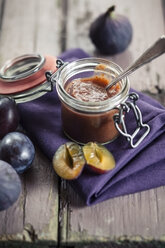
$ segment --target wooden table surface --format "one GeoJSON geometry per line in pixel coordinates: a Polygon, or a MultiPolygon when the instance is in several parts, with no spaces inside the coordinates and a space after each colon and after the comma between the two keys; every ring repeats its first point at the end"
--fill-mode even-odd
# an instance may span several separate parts
{"type": "MultiPolygon", "coordinates": [[[[60,179],[55,175],[50,161],[44,156],[36,145],[37,153],[35,160],[31,169],[21,177],[22,181],[22,194],[16,203],[8,210],[0,212],[0,247],[75,247],[79,246],[88,247],[165,247],[165,186],[137,193],[111,199],[91,207],[84,207],[80,198],[69,186],[67,182],[60,179]]],[[[125,52],[112,57],[105,57],[119,64],[124,68],[132,62],[159,37],[165,33],[165,2],[160,0],[127,0],[123,1],[117,0],[104,0],[100,1],[92,0],[35,0],[0,0],[0,67],[8,59],[27,53],[37,53],[57,56],[63,51],[73,48],[81,48],[90,54],[101,57],[96,51],[88,36],[90,23],[101,13],[105,11],[110,5],[115,4],[118,13],[128,16],[133,26],[133,39],[131,44],[125,52]]],[[[165,87],[165,55],[140,69],[130,76],[131,85],[134,89],[145,92],[158,100],[165,105],[164,91],[165,87]]]]}

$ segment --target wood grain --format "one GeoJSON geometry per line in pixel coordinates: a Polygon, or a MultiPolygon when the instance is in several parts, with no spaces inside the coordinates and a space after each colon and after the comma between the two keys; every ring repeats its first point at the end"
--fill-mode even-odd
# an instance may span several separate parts
{"type": "Polygon", "coordinates": [[[4,0],[0,0],[0,31],[1,29],[3,17],[4,7],[5,1],[4,0]]]}
{"type": "Polygon", "coordinates": [[[58,181],[52,168],[50,161],[47,160],[37,148],[36,152],[36,156],[31,168],[21,177],[22,181],[22,193],[17,202],[11,207],[8,210],[0,212],[0,240],[2,241],[9,240],[34,242],[48,241],[48,243],[52,243],[56,244],[58,235],[57,231],[58,223],[58,181]]]}
{"type": "Polygon", "coordinates": [[[58,0],[49,2],[41,0],[34,1],[30,1],[22,0],[20,5],[20,0],[15,0],[11,1],[5,0],[5,6],[4,15],[1,29],[0,42],[0,65],[2,66],[7,60],[12,58],[23,54],[37,52],[44,55],[47,54],[57,56],[61,51],[60,41],[61,33],[61,25],[62,19],[60,2],[58,0]]]}
{"type": "Polygon", "coordinates": [[[164,242],[164,227],[165,219],[164,208],[165,202],[163,197],[162,197],[165,192],[165,187],[161,187],[138,193],[115,198],[90,207],[84,207],[79,196],[72,191],[67,185],[68,190],[67,199],[69,199],[67,207],[64,211],[65,215],[64,218],[63,243],[70,243],[68,244],[77,243],[87,243],[94,242],[98,244],[102,242],[123,241],[129,240],[137,242],[142,241],[150,241],[154,239],[164,242]]]}

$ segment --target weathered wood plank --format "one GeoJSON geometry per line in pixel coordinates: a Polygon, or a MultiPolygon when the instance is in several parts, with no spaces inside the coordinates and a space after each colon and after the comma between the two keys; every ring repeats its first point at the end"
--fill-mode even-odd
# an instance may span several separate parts
{"type": "Polygon", "coordinates": [[[4,0],[0,0],[0,31],[1,29],[3,17],[3,14],[5,1],[4,0]]]}
{"type": "Polygon", "coordinates": [[[53,242],[57,243],[58,212],[58,197],[57,178],[54,173],[51,165],[49,161],[42,154],[37,148],[36,151],[36,156],[31,168],[23,175],[21,176],[22,182],[22,193],[17,202],[11,207],[8,210],[0,212],[0,245],[2,241],[15,241],[40,242],[44,242],[48,241],[49,243],[53,242]]]}
{"type": "Polygon", "coordinates": [[[162,7],[164,18],[164,24],[165,22],[165,0],[162,0],[162,7]]]}
{"type": "Polygon", "coordinates": [[[26,53],[30,53],[37,52],[41,54],[58,55],[61,51],[60,40],[62,27],[61,26],[62,19],[60,2],[57,0],[48,2],[43,0],[33,1],[24,1],[15,0],[11,1],[5,0],[5,11],[2,25],[2,29],[0,37],[0,63],[1,67],[5,61],[9,59],[26,53]]]}
{"type": "Polygon", "coordinates": [[[78,196],[68,185],[67,200],[69,203],[65,204],[64,214],[64,229],[62,233],[63,243],[71,244],[95,243],[97,244],[102,243],[124,241],[128,240],[137,242],[142,241],[148,241],[155,240],[164,241],[164,228],[165,219],[164,208],[165,202],[163,196],[165,192],[165,187],[162,187],[134,194],[116,198],[106,201],[94,206],[88,207],[84,207],[83,204],[78,196]]]}
{"type": "Polygon", "coordinates": [[[34,38],[35,26],[34,24],[36,23],[35,18],[35,7],[32,1],[28,1],[28,5],[24,0],[20,5],[20,1],[13,0],[15,1],[5,1],[5,8],[3,21],[2,26],[0,41],[1,46],[0,49],[1,66],[7,59],[26,53],[30,53],[34,51],[34,46],[33,42],[34,38]],[[25,7],[22,6],[27,6],[25,7]]]}
{"type": "Polygon", "coordinates": [[[36,29],[34,33],[35,34],[34,47],[34,51],[44,55],[46,54],[54,56],[56,56],[60,54],[62,49],[61,40],[63,25],[63,14],[62,16],[63,9],[62,2],[57,0],[55,1],[50,0],[48,4],[48,2],[43,0],[39,0],[41,1],[36,1],[36,15],[37,13],[36,20],[37,24],[36,29]]]}
{"type": "Polygon", "coordinates": [[[58,180],[54,172],[50,161],[43,156],[41,152],[40,152],[32,168],[29,172],[25,174],[24,180],[25,186],[25,202],[24,207],[25,211],[24,220],[24,234],[27,230],[27,241],[53,241],[57,242],[58,230],[57,231],[58,223],[58,180]]]}
{"type": "MultiPolygon", "coordinates": [[[[103,202],[95,206],[89,207],[84,207],[79,197],[68,185],[62,184],[61,191],[62,199],[64,195],[62,226],[61,235],[61,242],[66,245],[77,244],[81,245],[93,242],[99,245],[102,243],[110,245],[107,247],[117,247],[117,243],[128,239],[136,242],[145,240],[148,242],[155,239],[163,242],[165,238],[165,213],[164,211],[165,201],[163,196],[165,192],[165,187],[162,187],[134,194],[116,198],[103,202]]],[[[134,34],[132,42],[126,51],[113,57],[105,56],[104,58],[110,59],[122,66],[123,68],[127,66],[131,63],[160,36],[164,33],[164,23],[162,6],[162,2],[157,0],[135,1],[128,0],[122,1],[116,0],[112,3],[116,5],[116,11],[121,14],[128,16],[133,26],[134,34]]],[[[89,28],[90,24],[99,14],[104,12],[108,8],[110,4],[108,0],[96,1],[93,0],[89,1],[85,0],[79,1],[69,0],[67,16],[67,31],[66,48],[80,47],[92,55],[103,56],[96,51],[88,36],[89,28]]],[[[155,86],[159,86],[160,89],[165,89],[164,82],[165,72],[164,68],[165,60],[163,56],[149,64],[130,76],[131,86],[137,90],[157,93],[155,86]]],[[[162,93],[153,96],[164,104],[163,90],[162,93]]],[[[135,247],[139,247],[137,243],[135,247]]],[[[154,247],[152,243],[150,247],[154,247]]]]}
{"type": "MultiPolygon", "coordinates": [[[[40,242],[41,244],[45,242],[56,245],[58,241],[58,181],[53,170],[50,162],[43,156],[41,152],[37,150],[36,158],[31,169],[22,177],[22,194],[17,202],[9,209],[0,213],[0,241],[5,240],[27,241],[28,242],[36,243],[40,242]]],[[[61,7],[58,0],[54,1],[48,1],[41,0],[35,1],[31,0],[27,1],[26,0],[20,1],[16,0],[10,1],[6,0],[1,29],[0,32],[0,65],[2,65],[6,60],[23,54],[38,52],[36,53],[56,55],[61,52],[61,47],[59,41],[61,27],[60,25],[61,7]]]]}
{"type": "MultiPolygon", "coordinates": [[[[117,244],[113,242],[114,243],[104,244],[104,243],[97,245],[96,244],[84,245],[83,248],[119,248],[117,247],[124,248],[144,248],[142,247],[149,248],[154,248],[158,247],[160,248],[164,248],[164,243],[163,245],[160,241],[159,244],[153,241],[149,243],[144,242],[138,243],[136,242],[126,241],[124,242],[118,242],[118,246],[117,244]]],[[[74,246],[74,248],[78,248],[80,246],[74,246]]]]}

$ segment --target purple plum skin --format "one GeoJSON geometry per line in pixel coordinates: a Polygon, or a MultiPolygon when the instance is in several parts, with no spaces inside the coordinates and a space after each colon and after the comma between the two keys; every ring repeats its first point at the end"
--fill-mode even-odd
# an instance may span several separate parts
{"type": "Polygon", "coordinates": [[[21,192],[21,182],[19,177],[15,170],[12,167],[12,166],[4,161],[0,160],[0,211],[6,210],[8,208],[16,202],[21,192]]]}
{"type": "Polygon", "coordinates": [[[30,139],[25,135],[23,133],[17,132],[10,132],[12,133],[8,133],[2,140],[0,144],[0,159],[7,162],[12,165],[13,168],[20,174],[27,170],[31,165],[33,161],[35,155],[35,151],[34,146],[30,139]]]}
{"type": "Polygon", "coordinates": [[[17,129],[19,122],[19,115],[16,104],[14,100],[8,97],[6,97],[0,96],[0,139],[2,139],[7,133],[15,131],[17,129]]]}

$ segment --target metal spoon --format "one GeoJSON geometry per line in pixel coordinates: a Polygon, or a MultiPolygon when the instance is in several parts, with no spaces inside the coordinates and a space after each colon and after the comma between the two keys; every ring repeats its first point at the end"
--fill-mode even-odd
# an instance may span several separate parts
{"type": "Polygon", "coordinates": [[[116,77],[107,85],[105,89],[107,90],[118,82],[122,79],[130,74],[145,64],[151,61],[165,52],[165,35],[162,35],[156,42],[141,55],[133,64],[123,71],[120,75],[116,77]]]}

